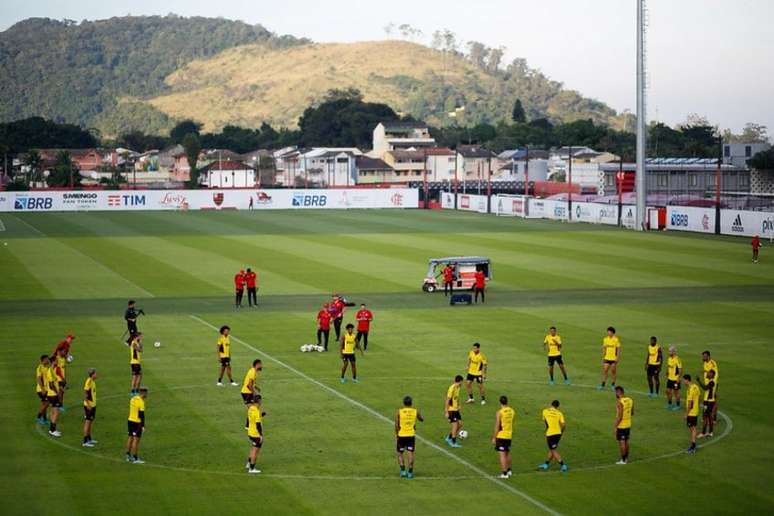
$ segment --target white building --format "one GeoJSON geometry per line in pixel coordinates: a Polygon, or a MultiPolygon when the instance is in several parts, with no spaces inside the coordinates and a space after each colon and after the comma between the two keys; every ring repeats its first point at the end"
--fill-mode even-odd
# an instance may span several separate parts
{"type": "Polygon", "coordinates": [[[751,159],[756,153],[768,150],[772,146],[768,143],[732,143],[730,144],[723,144],[723,163],[733,165],[740,168],[749,168],[747,165],[747,160],[751,159]]]}
{"type": "Polygon", "coordinates": [[[423,147],[431,147],[435,146],[435,139],[431,137],[426,123],[418,122],[381,122],[374,128],[373,135],[373,149],[371,153],[371,157],[383,159],[384,154],[389,151],[407,149],[411,148],[416,149],[423,147]]]}
{"type": "Polygon", "coordinates": [[[257,183],[255,170],[242,162],[229,160],[215,161],[202,168],[200,172],[200,179],[203,185],[209,188],[244,188],[255,187],[257,183]]]}

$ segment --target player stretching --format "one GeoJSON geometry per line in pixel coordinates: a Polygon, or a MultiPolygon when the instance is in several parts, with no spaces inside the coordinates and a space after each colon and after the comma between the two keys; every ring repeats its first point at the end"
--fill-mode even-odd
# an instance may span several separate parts
{"type": "Polygon", "coordinates": [[[649,392],[648,396],[652,398],[658,398],[660,387],[660,372],[663,359],[661,346],[657,342],[657,338],[652,335],[646,354],[645,367],[649,392]]]}
{"type": "Polygon", "coordinates": [[[548,470],[552,460],[556,460],[560,465],[560,471],[567,472],[568,468],[558,451],[559,443],[566,426],[564,415],[557,409],[560,405],[559,400],[554,400],[549,408],[542,410],[542,419],[545,424],[546,428],[545,434],[548,448],[549,449],[546,461],[537,468],[543,470],[548,470]]]}
{"type": "Polygon", "coordinates": [[[367,350],[369,333],[370,329],[370,324],[373,319],[373,315],[371,311],[367,309],[365,304],[360,304],[360,310],[356,313],[357,327],[357,339],[359,343],[362,338],[363,342],[363,351],[367,350]]]}
{"type": "Polygon", "coordinates": [[[329,338],[330,332],[330,328],[332,317],[329,311],[329,305],[325,303],[317,315],[318,326],[317,333],[317,345],[320,346],[323,341],[321,337],[324,337],[324,348],[326,352],[328,349],[329,338]]]}
{"type": "Polygon", "coordinates": [[[262,418],[267,414],[261,410],[261,395],[254,395],[248,404],[247,419],[247,432],[250,443],[250,450],[248,460],[246,467],[249,474],[257,474],[261,472],[256,466],[257,456],[262,446],[263,440],[262,418]]]}
{"type": "Polygon", "coordinates": [[[45,386],[46,394],[50,408],[50,412],[49,435],[56,437],[61,437],[61,433],[57,429],[57,423],[60,411],[61,405],[58,389],[58,381],[52,365],[49,362],[49,365],[45,372],[45,386]]]}
{"type": "Polygon", "coordinates": [[[84,416],[83,437],[82,446],[87,447],[92,447],[98,442],[92,439],[91,432],[93,423],[96,416],[97,394],[97,388],[96,383],[97,375],[96,369],[90,368],[84,384],[84,416]]]}
{"type": "Polygon", "coordinates": [[[241,270],[234,276],[235,296],[235,308],[241,308],[245,285],[246,284],[245,271],[241,270]]]}
{"type": "Polygon", "coordinates": [[[354,333],[354,325],[350,323],[346,325],[346,330],[340,340],[340,352],[343,363],[341,371],[341,383],[346,383],[345,375],[348,365],[351,364],[352,374],[352,379],[353,383],[358,383],[355,350],[360,349],[362,357],[363,352],[354,333]]]}
{"type": "Polygon", "coordinates": [[[246,371],[240,393],[245,404],[248,405],[254,396],[261,391],[257,384],[257,379],[258,375],[262,370],[262,361],[259,359],[255,359],[252,364],[252,367],[246,371]]]}
{"type": "Polygon", "coordinates": [[[230,326],[224,325],[219,330],[220,335],[217,342],[217,348],[220,365],[220,369],[217,383],[218,387],[223,385],[222,380],[225,372],[227,375],[232,386],[236,386],[237,384],[233,379],[231,366],[230,343],[230,326]]]}
{"type": "Polygon", "coordinates": [[[629,455],[630,447],[629,441],[632,422],[632,417],[634,412],[632,399],[624,395],[624,389],[619,386],[615,386],[616,400],[616,408],[615,437],[619,444],[621,459],[615,463],[621,465],[627,464],[629,455]]]}
{"type": "Polygon", "coordinates": [[[128,438],[126,448],[126,461],[135,464],[144,464],[144,462],[138,455],[140,440],[145,427],[145,402],[148,392],[148,388],[141,388],[130,400],[129,406],[128,425],[128,438]]]}
{"type": "Polygon", "coordinates": [[[508,400],[506,396],[500,396],[499,401],[500,407],[496,414],[496,418],[493,436],[491,441],[499,455],[501,470],[500,478],[509,478],[512,474],[512,460],[510,451],[515,413],[514,409],[508,406],[508,400]]]}
{"type": "Polygon", "coordinates": [[[669,356],[667,360],[667,382],[666,386],[667,402],[667,409],[676,411],[680,409],[680,376],[683,367],[682,362],[677,353],[675,346],[669,346],[669,356]],[[674,406],[671,404],[675,402],[674,406]]]}
{"type": "Polygon", "coordinates": [[[457,448],[463,447],[457,441],[457,437],[462,426],[462,418],[460,410],[460,404],[459,400],[461,385],[464,378],[460,375],[456,375],[453,384],[448,388],[444,404],[444,414],[450,423],[450,434],[444,439],[450,447],[457,448]]]}
{"type": "Polygon", "coordinates": [[[395,419],[395,429],[397,441],[396,448],[400,472],[400,477],[404,477],[410,479],[414,477],[415,445],[416,425],[417,421],[423,422],[424,420],[420,412],[412,406],[413,402],[411,396],[405,396],[403,400],[403,407],[396,412],[395,419]],[[404,459],[404,451],[408,456],[407,465],[404,459]]]}
{"type": "Polygon", "coordinates": [[[691,374],[685,374],[682,379],[687,388],[686,399],[686,423],[689,429],[690,435],[690,447],[686,450],[690,455],[696,452],[697,427],[698,421],[700,398],[700,391],[699,386],[692,382],[691,374]]]}
{"type": "Polygon", "coordinates": [[[549,334],[546,335],[544,339],[544,348],[548,353],[549,384],[554,386],[554,363],[558,364],[564,378],[564,383],[569,386],[570,382],[564,366],[562,355],[562,342],[561,338],[557,333],[556,327],[552,326],[549,330],[549,334]]]}
{"type": "Polygon", "coordinates": [[[141,364],[143,348],[141,340],[142,342],[143,333],[137,333],[132,340],[130,344],[130,365],[132,378],[131,379],[131,389],[130,394],[133,396],[137,395],[139,391],[142,379],[142,368],[141,364]]]}
{"type": "Polygon", "coordinates": [[[621,351],[621,344],[616,332],[615,328],[611,326],[607,328],[607,336],[603,338],[603,342],[602,346],[603,356],[602,374],[601,383],[598,389],[604,389],[608,376],[610,370],[612,378],[611,388],[615,389],[617,374],[617,366],[620,359],[621,351]]]}
{"type": "Polygon", "coordinates": [[[758,263],[759,251],[760,247],[761,247],[759,235],[756,234],[753,238],[751,242],[752,250],[752,259],[753,263],[758,263]]]}
{"type": "Polygon", "coordinates": [[[39,411],[37,415],[36,422],[41,425],[45,425],[48,421],[47,416],[48,406],[49,406],[46,386],[48,371],[50,364],[49,356],[44,354],[40,358],[40,362],[36,369],[36,393],[41,403],[39,411]]]}
{"type": "MultiPolygon", "coordinates": [[[[702,354],[703,368],[703,382],[706,386],[709,380],[709,371],[715,371],[714,378],[715,388],[713,393],[716,399],[719,377],[719,371],[717,362],[711,358],[711,354],[709,350],[705,350],[702,354]]],[[[718,408],[717,404],[717,400],[714,401],[712,416],[715,422],[717,419],[717,412],[718,408]]]]}
{"type": "Polygon", "coordinates": [[[714,381],[715,373],[714,369],[708,372],[708,380],[704,386],[703,428],[701,433],[697,435],[698,438],[709,437],[713,437],[714,433],[714,418],[715,392],[715,383],[714,381]]]}
{"type": "Polygon", "coordinates": [[[468,396],[466,403],[474,403],[472,384],[475,381],[478,385],[479,392],[481,399],[481,406],[486,404],[484,382],[486,378],[488,363],[485,355],[480,352],[480,343],[474,343],[473,348],[468,355],[467,367],[466,388],[468,396]]]}

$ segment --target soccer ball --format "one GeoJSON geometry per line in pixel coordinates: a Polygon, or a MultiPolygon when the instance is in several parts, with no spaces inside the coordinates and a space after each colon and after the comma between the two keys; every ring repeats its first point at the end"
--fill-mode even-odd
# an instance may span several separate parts
{"type": "Polygon", "coordinates": [[[156,341],[154,344],[155,349],[156,348],[160,348],[161,347],[161,343],[160,341],[156,341]]]}
{"type": "Polygon", "coordinates": [[[458,434],[458,436],[460,439],[464,439],[468,437],[468,432],[465,430],[460,430],[458,434]]]}
{"type": "Polygon", "coordinates": [[[68,355],[66,358],[66,361],[69,363],[73,362],[74,358],[72,355],[68,355]]]}
{"type": "Polygon", "coordinates": [[[310,350],[310,345],[306,344],[300,347],[300,351],[303,352],[309,352],[310,350]]]}
{"type": "Polygon", "coordinates": [[[314,345],[314,350],[318,352],[322,352],[324,351],[324,347],[320,345],[316,345],[315,347],[314,345]]]}

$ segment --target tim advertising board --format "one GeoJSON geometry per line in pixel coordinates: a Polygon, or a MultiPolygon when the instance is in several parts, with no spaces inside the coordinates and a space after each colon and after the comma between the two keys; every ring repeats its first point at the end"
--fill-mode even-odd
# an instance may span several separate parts
{"type": "Polygon", "coordinates": [[[670,230],[714,233],[715,227],[715,209],[710,208],[673,206],[667,206],[667,229],[670,230]]]}
{"type": "Polygon", "coordinates": [[[758,235],[762,237],[772,237],[774,234],[774,213],[770,212],[731,210],[721,210],[721,233],[726,235],[751,236],[758,235]]]}

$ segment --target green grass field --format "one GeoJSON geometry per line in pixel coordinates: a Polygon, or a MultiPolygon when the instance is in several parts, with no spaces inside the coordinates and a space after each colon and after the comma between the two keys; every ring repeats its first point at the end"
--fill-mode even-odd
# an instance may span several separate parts
{"type": "Polygon", "coordinates": [[[642,234],[618,229],[447,212],[401,211],[186,212],[182,213],[2,214],[0,261],[0,455],[0,495],[3,514],[259,514],[526,514],[550,512],[566,514],[757,514],[772,511],[772,365],[769,347],[774,340],[774,259],[764,247],[760,265],[750,264],[748,240],[679,234],[642,234]],[[677,344],[688,373],[700,372],[700,351],[710,348],[721,369],[719,426],[694,457],[684,454],[689,439],[682,415],[665,410],[665,401],[648,399],[643,364],[648,336],[657,335],[663,345],[677,344]],[[317,308],[336,289],[375,313],[368,353],[358,361],[361,384],[340,384],[337,353],[299,353],[299,345],[313,341],[317,308]],[[243,469],[248,449],[239,387],[217,387],[216,330],[222,323],[231,325],[234,372],[239,383],[253,358],[262,358],[266,440],[258,461],[263,474],[249,477],[243,469]],[[141,466],[123,462],[129,383],[128,351],[120,340],[126,299],[135,297],[148,314],[139,321],[146,338],[144,383],[150,390],[141,466]],[[449,307],[442,294],[424,294],[420,289],[429,256],[481,254],[493,259],[494,274],[485,306],[449,307]],[[51,439],[35,422],[34,371],[39,354],[50,351],[68,331],[76,334],[60,440],[51,439]],[[471,435],[454,451],[442,442],[448,426],[442,412],[445,391],[455,374],[464,372],[467,350],[477,340],[489,359],[489,405],[463,405],[464,425],[471,435]],[[615,404],[612,392],[595,390],[600,371],[600,343],[607,325],[616,325],[623,344],[619,381],[636,401],[630,465],[620,467],[613,432],[615,404]],[[415,480],[398,479],[391,419],[405,393],[412,395],[427,421],[420,423],[415,480]],[[514,476],[505,482],[494,478],[500,468],[490,440],[498,395],[508,394],[517,413],[513,444],[514,476]],[[569,426],[560,448],[571,468],[569,473],[535,471],[546,451],[540,412],[555,398],[560,400],[569,426]],[[99,406],[93,434],[100,444],[94,449],[81,448],[81,389],[88,366],[99,368],[99,406]],[[554,323],[565,341],[564,358],[574,385],[548,386],[542,338],[554,323]],[[259,271],[261,308],[236,312],[232,306],[232,274],[248,265],[259,271]]]}

